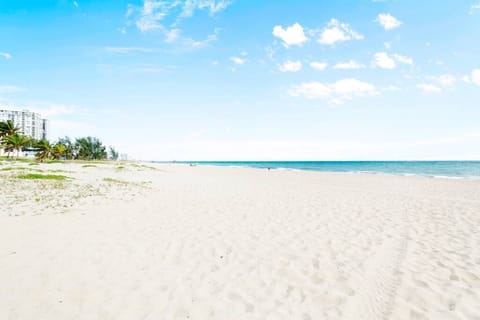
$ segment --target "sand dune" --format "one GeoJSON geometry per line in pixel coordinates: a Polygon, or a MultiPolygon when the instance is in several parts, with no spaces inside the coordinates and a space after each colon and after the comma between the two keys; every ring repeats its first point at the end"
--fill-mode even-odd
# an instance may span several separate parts
{"type": "Polygon", "coordinates": [[[121,169],[101,164],[88,168],[75,164],[38,165],[43,170],[62,169],[75,180],[67,181],[60,190],[45,182],[37,192],[39,182],[14,180],[15,171],[0,175],[2,181],[0,219],[0,319],[302,319],[480,319],[480,181],[356,174],[335,174],[251,169],[172,165],[155,165],[156,169],[127,164],[121,169]],[[111,178],[118,182],[107,182],[104,178],[111,178]]]}

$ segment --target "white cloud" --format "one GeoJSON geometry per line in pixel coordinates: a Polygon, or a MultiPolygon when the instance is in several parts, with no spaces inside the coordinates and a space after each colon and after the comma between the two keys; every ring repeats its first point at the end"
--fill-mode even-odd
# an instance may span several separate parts
{"type": "Polygon", "coordinates": [[[433,93],[437,94],[442,92],[442,90],[441,88],[434,85],[425,83],[420,83],[422,84],[417,84],[417,88],[421,89],[424,93],[429,94],[433,93]]]}
{"type": "Polygon", "coordinates": [[[105,47],[105,51],[112,53],[121,54],[126,54],[136,52],[150,52],[153,50],[152,49],[140,47],[107,47],[109,46],[105,47]]]}
{"type": "Polygon", "coordinates": [[[230,59],[232,62],[238,65],[243,65],[246,61],[245,59],[240,57],[232,56],[230,59]]]}
{"type": "Polygon", "coordinates": [[[413,63],[413,59],[409,57],[397,54],[393,54],[392,56],[396,61],[400,63],[412,65],[413,63]]]}
{"type": "Polygon", "coordinates": [[[302,65],[301,61],[292,61],[288,60],[278,67],[281,72],[297,72],[301,70],[302,66],[302,65]]]}
{"type": "Polygon", "coordinates": [[[377,52],[379,53],[375,53],[373,63],[373,65],[379,67],[383,69],[394,69],[396,66],[395,60],[389,56],[386,52],[377,52]]]}
{"type": "Polygon", "coordinates": [[[177,28],[173,28],[173,29],[166,31],[165,36],[165,40],[167,43],[171,43],[179,39],[181,32],[181,30],[177,28]]]}
{"type": "Polygon", "coordinates": [[[384,45],[385,49],[390,49],[392,45],[392,43],[390,42],[385,42],[384,45]]]}
{"type": "Polygon", "coordinates": [[[339,80],[333,83],[309,82],[294,86],[288,91],[289,95],[295,97],[302,97],[310,99],[318,99],[323,100],[331,104],[340,104],[351,99],[355,96],[372,96],[378,94],[378,91],[375,86],[369,83],[358,80],[356,79],[351,78],[339,80]]]}
{"type": "Polygon", "coordinates": [[[0,52],[0,57],[2,57],[6,59],[11,59],[12,57],[10,53],[4,52],[0,52]]]}
{"type": "Polygon", "coordinates": [[[480,86],[480,69],[474,69],[471,73],[471,81],[475,84],[480,86]]]}
{"type": "MultiPolygon", "coordinates": [[[[231,3],[230,1],[221,0],[217,1],[213,0],[187,0],[183,2],[183,6],[181,16],[184,17],[189,17],[193,16],[194,12],[197,10],[209,9],[208,10],[211,16],[226,9],[231,3]]],[[[182,4],[182,1],[175,1],[178,3],[182,4]]]]}
{"type": "Polygon", "coordinates": [[[358,69],[365,68],[365,65],[359,63],[353,60],[348,60],[350,61],[342,62],[338,63],[333,66],[334,69],[340,69],[344,70],[353,69],[358,69]]]}
{"type": "Polygon", "coordinates": [[[284,47],[294,46],[293,45],[301,46],[309,39],[305,35],[303,27],[298,23],[296,23],[290,26],[285,29],[282,26],[278,25],[274,27],[272,32],[274,36],[280,38],[283,42],[284,47]]]}
{"type": "Polygon", "coordinates": [[[314,69],[321,71],[325,70],[327,68],[328,64],[324,62],[311,62],[310,64],[310,68],[311,67],[314,69]]]}
{"type": "Polygon", "coordinates": [[[187,37],[179,37],[179,40],[176,41],[180,43],[180,44],[186,47],[195,49],[202,48],[203,48],[210,44],[210,43],[218,40],[218,34],[220,30],[219,28],[216,28],[212,34],[208,35],[205,39],[201,40],[197,40],[187,37]]]}
{"type": "Polygon", "coordinates": [[[383,13],[378,15],[376,20],[385,30],[389,30],[394,29],[402,25],[402,22],[390,14],[386,13],[383,13]]]}
{"type": "Polygon", "coordinates": [[[331,19],[328,23],[326,28],[324,28],[318,40],[319,44],[329,45],[333,45],[338,42],[341,42],[353,40],[360,40],[365,38],[360,34],[351,29],[349,25],[345,23],[342,23],[336,19],[331,19]]]}
{"type": "Polygon", "coordinates": [[[480,9],[480,3],[476,3],[478,4],[474,4],[470,6],[470,9],[469,14],[474,14],[475,11],[480,9]]]}
{"type": "Polygon", "coordinates": [[[429,80],[434,81],[438,83],[440,85],[444,87],[450,87],[454,86],[457,81],[457,79],[454,75],[446,74],[442,74],[444,75],[426,77],[429,80]]]}
{"type": "MultiPolygon", "coordinates": [[[[148,0],[144,0],[143,7],[137,11],[140,11],[139,16],[136,22],[136,25],[139,30],[143,32],[160,29],[165,29],[161,22],[168,14],[171,9],[171,7],[164,2],[148,0]]],[[[129,6],[127,12],[127,16],[132,15],[136,11],[134,6],[129,6]]]]}
{"type": "Polygon", "coordinates": [[[143,32],[153,31],[157,30],[165,34],[165,42],[172,43],[176,43],[193,48],[205,47],[208,43],[217,39],[218,28],[204,40],[196,40],[192,39],[187,36],[181,38],[181,31],[179,26],[182,20],[193,16],[196,10],[207,10],[212,16],[228,7],[231,2],[223,0],[176,0],[172,1],[158,0],[144,0],[142,6],[128,5],[126,14],[125,15],[129,21],[127,25],[134,23],[137,28],[143,32]]]}
{"type": "Polygon", "coordinates": [[[383,69],[390,69],[390,70],[395,68],[397,62],[399,63],[411,65],[413,64],[413,59],[409,57],[397,54],[395,54],[389,55],[388,53],[384,52],[377,52],[374,56],[372,63],[374,66],[379,67],[383,69]]]}

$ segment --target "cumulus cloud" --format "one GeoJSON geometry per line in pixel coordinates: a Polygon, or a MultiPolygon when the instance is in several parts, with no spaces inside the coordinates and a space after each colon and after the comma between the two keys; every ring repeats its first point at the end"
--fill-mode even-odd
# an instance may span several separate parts
{"type": "Polygon", "coordinates": [[[311,62],[310,65],[311,68],[321,71],[325,70],[327,68],[328,64],[324,62],[311,62]]]}
{"type": "Polygon", "coordinates": [[[372,96],[378,94],[378,91],[374,85],[352,78],[339,80],[333,83],[311,82],[302,83],[302,84],[294,86],[288,91],[289,95],[295,97],[303,97],[309,99],[319,99],[325,101],[330,104],[341,104],[348,100],[349,100],[356,96],[372,96]]]}
{"type": "Polygon", "coordinates": [[[437,94],[442,92],[442,90],[440,87],[430,84],[425,83],[421,83],[416,85],[416,87],[424,92],[424,93],[429,94],[437,94]]]}
{"type": "Polygon", "coordinates": [[[384,52],[376,52],[378,53],[375,53],[372,63],[374,67],[375,66],[384,69],[388,69],[390,70],[395,68],[397,64],[397,62],[399,63],[412,65],[413,63],[413,59],[409,57],[397,54],[389,55],[388,53],[384,52]]]}
{"type": "Polygon", "coordinates": [[[279,70],[282,72],[297,72],[301,70],[302,66],[302,65],[301,61],[293,61],[287,60],[289,61],[285,61],[282,65],[279,66],[279,70]]]}
{"type": "Polygon", "coordinates": [[[364,36],[351,29],[349,25],[345,23],[342,23],[336,19],[331,19],[326,26],[322,31],[318,40],[319,43],[325,45],[333,45],[339,42],[343,42],[353,40],[360,40],[364,39],[364,36]]]}
{"type": "Polygon", "coordinates": [[[386,13],[382,13],[377,16],[377,17],[376,21],[386,30],[391,30],[396,28],[403,24],[402,23],[402,22],[390,14],[386,13]]]}
{"type": "Polygon", "coordinates": [[[379,53],[375,53],[373,63],[373,65],[379,67],[383,69],[394,69],[396,66],[395,60],[389,56],[386,52],[377,52],[379,53]]]}
{"type": "Polygon", "coordinates": [[[348,60],[350,61],[342,62],[338,63],[333,66],[334,69],[340,69],[344,70],[353,69],[358,69],[365,68],[365,65],[359,63],[353,60],[348,60]]]}
{"type": "Polygon", "coordinates": [[[475,84],[480,86],[480,69],[474,69],[471,73],[471,81],[475,84]]]}
{"type": "Polygon", "coordinates": [[[400,63],[412,65],[413,63],[413,59],[409,57],[397,54],[393,54],[393,59],[400,63]]]}
{"type": "Polygon", "coordinates": [[[2,57],[6,59],[11,59],[12,57],[10,53],[4,52],[0,52],[0,57],[2,57]]]}
{"type": "Polygon", "coordinates": [[[246,61],[245,59],[240,57],[234,56],[233,55],[230,59],[232,62],[238,65],[243,65],[246,61]]]}
{"type": "Polygon", "coordinates": [[[283,41],[283,45],[286,47],[297,45],[297,46],[301,46],[309,39],[305,35],[303,27],[298,23],[296,23],[290,26],[285,29],[282,26],[278,25],[274,27],[272,32],[275,37],[279,38],[283,41]]]}

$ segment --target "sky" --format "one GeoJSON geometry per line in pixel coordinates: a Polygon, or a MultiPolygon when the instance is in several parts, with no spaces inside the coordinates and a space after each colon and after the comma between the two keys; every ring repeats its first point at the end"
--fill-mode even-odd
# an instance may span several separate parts
{"type": "Polygon", "coordinates": [[[263,0],[0,0],[0,108],[33,110],[50,120],[50,139],[61,137],[95,136],[133,159],[154,160],[424,160],[480,159],[480,0],[360,0],[356,1],[298,0],[293,1],[263,0]]]}

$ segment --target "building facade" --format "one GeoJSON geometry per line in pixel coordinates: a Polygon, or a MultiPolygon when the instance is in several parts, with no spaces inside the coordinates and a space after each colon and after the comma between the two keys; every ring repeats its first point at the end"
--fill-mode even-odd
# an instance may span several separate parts
{"type": "Polygon", "coordinates": [[[4,122],[11,119],[15,126],[19,128],[21,133],[26,136],[39,140],[48,138],[48,119],[42,119],[40,114],[26,110],[20,111],[10,110],[6,110],[0,109],[0,121],[4,122]]]}

